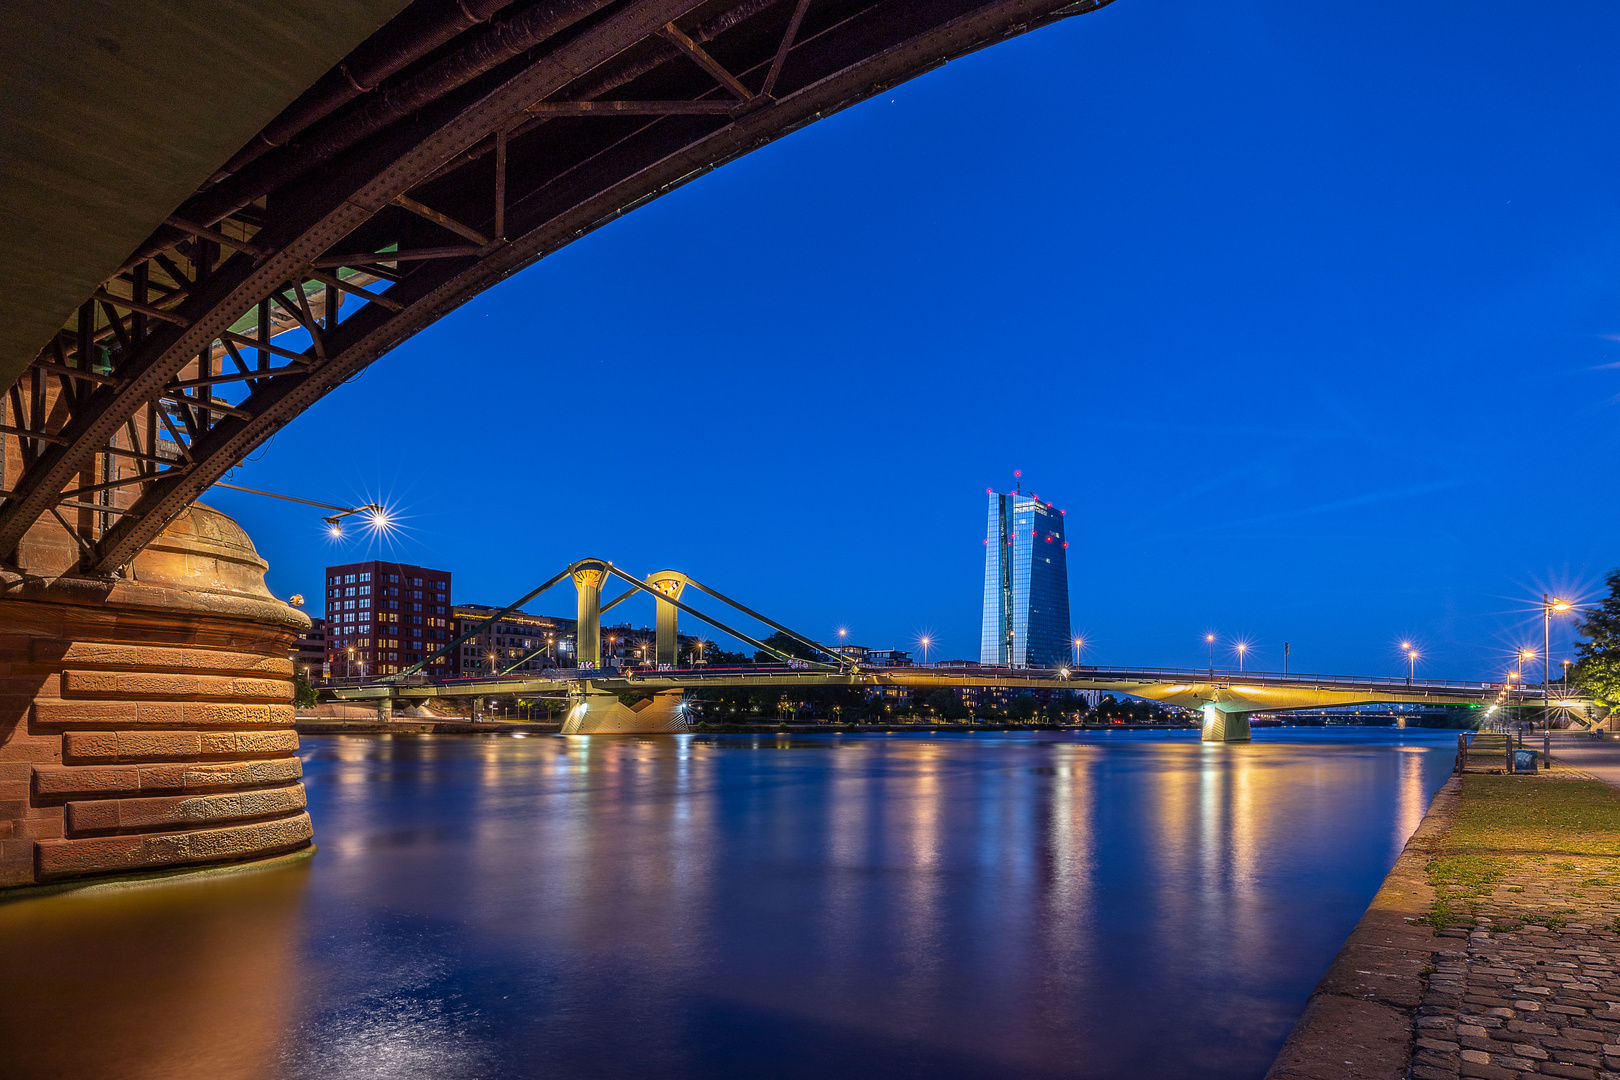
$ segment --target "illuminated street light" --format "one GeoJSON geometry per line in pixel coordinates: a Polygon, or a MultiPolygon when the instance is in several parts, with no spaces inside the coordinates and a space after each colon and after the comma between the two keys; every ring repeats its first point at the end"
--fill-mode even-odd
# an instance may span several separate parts
{"type": "Polygon", "coordinates": [[[1084,646],[1084,638],[1077,636],[1072,639],[1072,643],[1074,651],[1073,663],[1076,668],[1080,665],[1080,658],[1081,652],[1084,646]]]}
{"type": "Polygon", "coordinates": [[[387,532],[394,523],[387,508],[373,502],[352,508],[339,506],[217,481],[213,486],[269,497],[335,511],[335,513],[322,519],[326,525],[329,537],[342,538],[342,519],[359,514],[366,514],[365,527],[375,532],[387,532]]]}
{"type": "Polygon", "coordinates": [[[1407,679],[1407,685],[1411,686],[1415,675],[1415,661],[1418,656],[1418,654],[1410,642],[1403,642],[1402,647],[1409,661],[1409,671],[1407,679]]]}
{"type": "Polygon", "coordinates": [[[1206,640],[1209,650],[1209,667],[1210,677],[1213,678],[1214,672],[1214,650],[1215,636],[1212,632],[1206,635],[1206,640]]]}
{"type": "MultiPolygon", "coordinates": [[[[1546,729],[1550,731],[1550,619],[1554,612],[1562,613],[1571,610],[1573,605],[1560,598],[1550,597],[1544,593],[1543,600],[1544,624],[1544,666],[1543,691],[1544,707],[1543,718],[1546,729]]],[[[1565,671],[1567,684],[1567,661],[1565,671]]]]}
{"type": "Polygon", "coordinates": [[[1244,672],[1244,661],[1247,648],[1247,644],[1239,642],[1236,647],[1240,663],[1240,673],[1244,672]]]}
{"type": "Polygon", "coordinates": [[[929,651],[932,644],[932,638],[926,634],[918,638],[919,645],[923,653],[924,661],[924,666],[928,666],[928,661],[929,651]]]}

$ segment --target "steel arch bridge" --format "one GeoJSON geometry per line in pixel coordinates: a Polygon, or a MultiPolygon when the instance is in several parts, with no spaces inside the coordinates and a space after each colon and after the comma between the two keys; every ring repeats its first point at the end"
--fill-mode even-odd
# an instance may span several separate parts
{"type": "MultiPolygon", "coordinates": [[[[25,533],[52,518],[74,538],[83,573],[114,577],[200,494],[295,416],[386,352],[485,289],[619,216],[753,149],[969,52],[1104,5],[1111,0],[533,0],[373,0],[386,19],[313,83],[268,88],[258,102],[281,110],[226,161],[208,161],[202,181],[177,206],[158,193],[113,215],[150,233],[129,251],[59,250],[49,290],[0,337],[0,438],[4,441],[0,560],[17,566],[25,533]]],[[[63,179],[56,194],[42,181],[6,210],[46,213],[57,196],[78,212],[108,212],[104,190],[72,181],[88,140],[119,146],[120,131],[78,127],[55,143],[10,114],[0,136],[13,145],[30,135],[34,167],[63,179]]],[[[127,93],[149,95],[144,142],[174,146],[170,157],[220,141],[182,61],[172,73],[193,96],[170,101],[196,131],[165,131],[164,80],[124,76],[127,93]]],[[[222,3],[213,17],[242,19],[263,41],[201,35],[248,77],[258,71],[256,48],[302,58],[332,46],[307,25],[260,27],[257,12],[222,3]]],[[[25,258],[0,254],[0,295],[36,297],[43,255],[25,258]]],[[[67,65],[61,96],[72,109],[81,72],[67,65]]],[[[78,41],[101,27],[66,25],[63,40],[78,41]]],[[[16,9],[13,42],[36,43],[16,9]]],[[[123,47],[112,37],[95,37],[97,48],[116,57],[123,47]]],[[[186,49],[147,25],[148,30],[182,60],[186,49]]],[[[287,20],[321,5],[291,0],[287,20]]],[[[133,18],[173,21],[161,6],[133,18]]]]}

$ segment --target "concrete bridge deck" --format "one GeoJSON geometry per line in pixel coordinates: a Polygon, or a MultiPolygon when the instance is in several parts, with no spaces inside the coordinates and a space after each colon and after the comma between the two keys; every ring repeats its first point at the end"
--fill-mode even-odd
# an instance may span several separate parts
{"type": "MultiPolygon", "coordinates": [[[[1250,713],[1400,703],[1480,705],[1498,702],[1540,702],[1540,686],[1507,688],[1504,683],[1170,668],[1101,668],[1041,669],[964,666],[850,667],[840,670],[764,665],[746,667],[612,670],[557,669],[544,676],[485,676],[459,679],[383,681],[328,688],[338,700],[390,702],[444,697],[567,696],[576,703],[563,732],[591,730],[584,717],[632,709],[617,703],[618,695],[635,690],[653,694],[654,707],[638,711],[639,724],[621,715],[609,730],[670,730],[682,725],[675,711],[687,694],[704,689],[767,688],[789,690],[839,687],[928,689],[1089,690],[1116,693],[1204,711],[1206,739],[1235,742],[1248,737],[1250,713]]],[[[1565,708],[1583,709],[1588,703],[1558,698],[1565,708]]]]}

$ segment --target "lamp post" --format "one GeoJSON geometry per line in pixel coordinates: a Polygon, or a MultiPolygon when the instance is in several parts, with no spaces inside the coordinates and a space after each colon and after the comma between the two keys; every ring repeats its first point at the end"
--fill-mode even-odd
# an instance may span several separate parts
{"type": "Polygon", "coordinates": [[[1402,642],[1402,648],[1409,660],[1409,670],[1406,682],[1406,686],[1411,686],[1415,675],[1415,660],[1417,655],[1413,647],[1410,642],[1402,642]]]}
{"type": "MultiPolygon", "coordinates": [[[[1520,649],[1517,656],[1517,664],[1514,677],[1519,683],[1521,690],[1523,686],[1523,671],[1524,661],[1534,659],[1534,650],[1526,649],[1520,649]]],[[[1522,719],[1523,715],[1522,708],[1523,704],[1522,694],[1518,704],[1518,722],[1521,726],[1521,736],[1522,734],[1522,719]]]]}
{"type": "Polygon", "coordinates": [[[1559,598],[1554,598],[1544,593],[1543,601],[1544,623],[1544,671],[1543,688],[1544,710],[1543,716],[1545,728],[1550,732],[1550,617],[1555,612],[1561,613],[1571,609],[1572,605],[1566,601],[1559,598]]]}
{"type": "Polygon", "coordinates": [[[919,638],[919,643],[924,655],[924,667],[928,666],[928,660],[929,652],[932,642],[931,637],[924,635],[919,638]]]}
{"type": "Polygon", "coordinates": [[[353,678],[354,649],[353,645],[346,648],[346,662],[345,679],[353,678]]]}
{"type": "Polygon", "coordinates": [[[1074,651],[1073,666],[1078,668],[1081,652],[1084,646],[1083,638],[1076,636],[1072,642],[1074,651]]]}
{"type": "Polygon", "coordinates": [[[1245,642],[1236,644],[1236,649],[1239,657],[1240,665],[1240,674],[1245,670],[1244,665],[1246,651],[1248,646],[1245,642]]]}
{"type": "Polygon", "coordinates": [[[1208,645],[1209,653],[1209,670],[1210,678],[1213,679],[1214,671],[1213,653],[1214,649],[1215,635],[1211,633],[1206,635],[1206,641],[1208,645]]]}

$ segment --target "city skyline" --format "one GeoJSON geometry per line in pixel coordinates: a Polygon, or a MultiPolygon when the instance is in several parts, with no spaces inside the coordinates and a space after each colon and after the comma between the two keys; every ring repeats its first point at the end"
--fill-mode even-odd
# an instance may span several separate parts
{"type": "MultiPolygon", "coordinates": [[[[231,481],[351,505],[377,498],[401,513],[400,542],[378,556],[457,568],[463,595],[503,604],[573,559],[594,554],[638,571],[684,566],[811,634],[903,647],[932,630],[934,658],[976,654],[983,534],[975,493],[1023,472],[1036,491],[1070,509],[1074,616],[1090,662],[1199,665],[1208,633],[1249,644],[1249,663],[1305,671],[1405,673],[1404,640],[1420,646],[1419,675],[1497,678],[1525,644],[1540,650],[1540,594],[1593,598],[1614,564],[1612,499],[1568,485],[1566,458],[1610,459],[1619,327],[1606,238],[1620,226],[1620,204],[1604,178],[1620,169],[1620,151],[1590,136],[1620,104],[1601,46],[1620,29],[1620,13],[1552,3],[1528,27],[1494,7],[1459,38],[1449,17],[1387,5],[1350,12],[1257,2],[1237,24],[1195,3],[1111,7],[965,58],[730,164],[551,256],[420,333],[280,432],[231,481]],[[673,332],[667,309],[640,302],[693,272],[764,264],[773,282],[695,337],[673,332]],[[396,417],[426,413],[419,387],[433,383],[439,408],[477,423],[416,444],[398,438],[396,417]],[[439,374],[447,358],[499,355],[509,382],[497,398],[439,374]],[[1033,389],[1041,412],[981,429],[974,418],[1033,389]],[[870,567],[900,553],[912,572],[869,591],[870,567]],[[593,492],[587,508],[511,495],[528,489],[593,492]],[[990,97],[1041,103],[1014,117],[984,104],[990,97]]],[[[260,546],[278,594],[309,590],[324,564],[370,555],[361,544],[333,548],[289,506],[216,488],[204,500],[239,518],[260,546]]],[[[1554,657],[1568,655],[1572,617],[1553,624],[1554,657]]]]}

